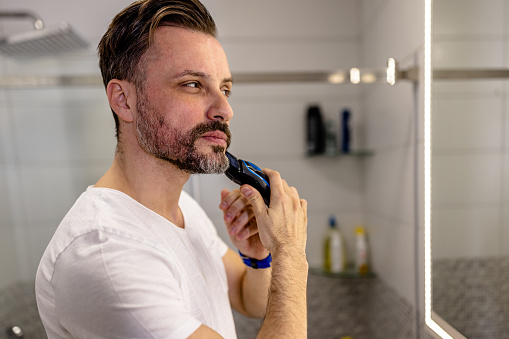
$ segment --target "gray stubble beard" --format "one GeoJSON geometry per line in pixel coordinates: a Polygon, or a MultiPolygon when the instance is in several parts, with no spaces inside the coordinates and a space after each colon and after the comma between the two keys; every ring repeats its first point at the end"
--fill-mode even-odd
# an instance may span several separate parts
{"type": "Polygon", "coordinates": [[[137,109],[139,116],[136,122],[136,129],[138,142],[141,148],[147,153],[157,158],[168,162],[184,172],[191,174],[217,174],[224,173],[229,166],[229,162],[224,153],[230,144],[231,136],[228,125],[220,121],[212,121],[209,123],[202,123],[197,125],[188,132],[183,132],[166,124],[164,116],[160,115],[153,109],[143,93],[139,93],[138,98],[137,109]],[[200,136],[207,132],[220,130],[227,135],[227,147],[217,145],[211,146],[212,150],[212,154],[199,153],[196,148],[196,142],[200,136]]]}

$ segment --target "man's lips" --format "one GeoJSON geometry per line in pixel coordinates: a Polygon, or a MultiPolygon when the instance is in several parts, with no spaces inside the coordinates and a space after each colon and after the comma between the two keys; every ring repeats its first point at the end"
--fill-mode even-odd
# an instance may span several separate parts
{"type": "Polygon", "coordinates": [[[204,138],[209,141],[226,145],[227,141],[227,137],[226,134],[220,131],[212,131],[214,132],[209,132],[205,133],[200,137],[203,138],[204,138]]]}

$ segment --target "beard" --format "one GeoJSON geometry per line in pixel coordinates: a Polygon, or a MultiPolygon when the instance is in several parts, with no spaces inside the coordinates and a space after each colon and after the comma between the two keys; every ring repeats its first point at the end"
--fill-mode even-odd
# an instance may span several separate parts
{"type": "Polygon", "coordinates": [[[173,127],[165,121],[164,115],[158,113],[156,109],[150,104],[143,93],[138,93],[137,109],[139,116],[136,122],[136,127],[138,142],[140,146],[145,152],[169,163],[181,170],[190,174],[217,174],[224,173],[229,166],[229,162],[225,154],[226,149],[230,146],[231,134],[227,124],[219,121],[213,121],[209,123],[200,123],[188,131],[182,131],[173,127]],[[196,148],[196,142],[201,135],[213,131],[221,131],[227,135],[227,146],[225,147],[216,145],[211,147],[212,152],[206,153],[199,152],[196,148]]]}

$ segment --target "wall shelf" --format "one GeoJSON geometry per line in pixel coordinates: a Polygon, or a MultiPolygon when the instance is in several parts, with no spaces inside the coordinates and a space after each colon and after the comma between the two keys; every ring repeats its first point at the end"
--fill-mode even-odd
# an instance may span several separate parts
{"type": "Polygon", "coordinates": [[[306,154],[307,157],[314,158],[322,157],[325,158],[329,158],[350,157],[367,157],[373,155],[373,151],[369,150],[356,150],[346,153],[345,153],[338,151],[334,153],[330,153],[310,154],[306,154]]]}
{"type": "Polygon", "coordinates": [[[354,267],[348,266],[343,272],[337,273],[330,273],[325,271],[321,268],[315,267],[310,267],[309,272],[314,275],[323,276],[340,279],[371,279],[376,278],[375,272],[368,272],[364,274],[360,274],[355,271],[354,267]]]}

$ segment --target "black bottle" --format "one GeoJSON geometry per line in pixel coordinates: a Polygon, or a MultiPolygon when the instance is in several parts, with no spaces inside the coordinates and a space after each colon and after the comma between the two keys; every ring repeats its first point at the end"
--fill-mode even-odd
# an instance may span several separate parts
{"type": "Polygon", "coordinates": [[[351,132],[350,125],[350,112],[347,108],[342,112],[341,121],[342,121],[341,125],[342,131],[341,130],[342,139],[342,143],[341,148],[343,153],[349,153],[350,151],[351,132]]]}
{"type": "Polygon", "coordinates": [[[325,128],[321,112],[319,107],[315,105],[308,108],[307,115],[307,153],[311,155],[316,154],[322,154],[325,150],[325,128]]]}

